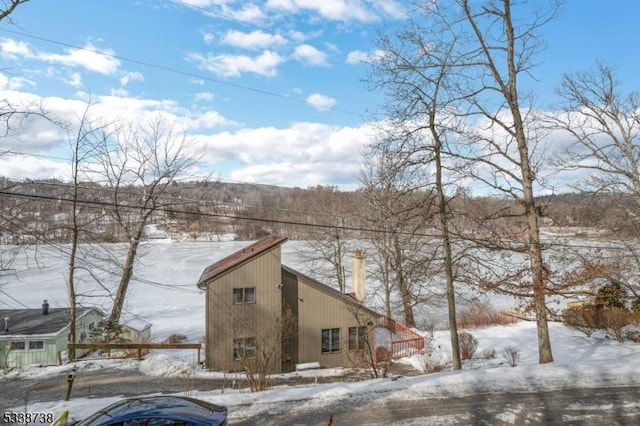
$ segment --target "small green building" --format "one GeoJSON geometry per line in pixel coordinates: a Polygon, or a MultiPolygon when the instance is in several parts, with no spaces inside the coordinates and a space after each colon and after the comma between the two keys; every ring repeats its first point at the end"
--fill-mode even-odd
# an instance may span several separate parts
{"type": "MultiPolygon", "coordinates": [[[[69,338],[70,308],[50,308],[48,303],[45,299],[41,309],[0,309],[0,368],[18,367],[28,365],[52,365],[60,363],[66,353],[69,338]]],[[[78,307],[76,311],[76,339],[78,343],[88,342],[92,331],[106,317],[99,309],[78,307]]],[[[84,355],[84,351],[77,351],[76,358],[84,355]]]]}

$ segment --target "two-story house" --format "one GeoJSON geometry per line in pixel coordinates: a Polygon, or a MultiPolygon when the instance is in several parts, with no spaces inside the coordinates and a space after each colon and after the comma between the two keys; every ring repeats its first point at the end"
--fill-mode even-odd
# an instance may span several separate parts
{"type": "MultiPolygon", "coordinates": [[[[220,371],[241,371],[240,357],[269,356],[271,373],[292,371],[298,363],[317,363],[325,367],[357,366],[376,350],[372,345],[374,328],[379,322],[381,315],[363,305],[354,295],[342,293],[303,274],[281,264],[281,245],[288,240],[284,237],[271,236],[260,240],[206,268],[198,281],[198,287],[206,290],[206,367],[220,371]]],[[[356,275],[360,276],[361,290],[355,291],[363,294],[364,268],[356,266],[356,275]]]]}

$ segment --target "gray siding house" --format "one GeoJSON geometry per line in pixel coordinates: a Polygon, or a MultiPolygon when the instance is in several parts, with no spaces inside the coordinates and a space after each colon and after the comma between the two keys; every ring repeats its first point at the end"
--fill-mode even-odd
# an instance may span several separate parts
{"type": "MultiPolygon", "coordinates": [[[[286,237],[269,236],[254,243],[206,268],[198,281],[198,288],[206,290],[206,368],[219,371],[242,371],[241,358],[262,357],[269,360],[269,372],[274,373],[293,371],[297,364],[316,363],[328,367],[360,367],[376,350],[369,345],[374,341],[374,330],[382,319],[381,315],[361,304],[354,295],[342,293],[301,273],[281,264],[281,245],[287,241],[286,237]]],[[[364,293],[364,275],[361,284],[356,285],[356,293],[364,293]]],[[[364,272],[364,267],[355,269],[364,272]]]]}

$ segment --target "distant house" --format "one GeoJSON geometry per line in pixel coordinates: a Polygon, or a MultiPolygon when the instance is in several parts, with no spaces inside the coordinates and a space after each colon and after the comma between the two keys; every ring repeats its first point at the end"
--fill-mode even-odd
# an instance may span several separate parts
{"type": "Polygon", "coordinates": [[[132,317],[125,320],[122,324],[122,336],[126,341],[134,343],[147,343],[151,341],[151,328],[152,324],[138,317],[132,317]]]}
{"type": "MultiPolygon", "coordinates": [[[[364,256],[359,252],[354,258],[354,294],[342,293],[301,273],[281,264],[281,245],[287,241],[285,237],[268,236],[207,267],[198,281],[198,287],[206,290],[206,334],[205,351],[207,368],[220,371],[237,371],[242,369],[242,358],[270,357],[270,373],[293,371],[298,364],[312,364],[330,367],[360,366],[376,352],[374,335],[379,324],[388,324],[383,316],[363,305],[364,287],[364,256]]],[[[411,336],[425,343],[417,334],[411,336]]]]}
{"type": "MultiPolygon", "coordinates": [[[[0,368],[14,367],[33,364],[48,365],[60,363],[63,355],[67,350],[70,319],[70,308],[50,308],[46,299],[40,309],[0,309],[0,368]]],[[[93,329],[103,320],[104,314],[97,309],[79,307],[76,311],[76,336],[79,343],[87,342],[93,329]]],[[[77,351],[76,357],[84,355],[83,351],[77,351]]]]}
{"type": "MultiPolygon", "coordinates": [[[[127,342],[136,343],[147,343],[151,342],[151,328],[152,324],[138,317],[132,317],[125,320],[122,324],[122,336],[127,342]]],[[[148,349],[140,352],[134,349],[127,351],[127,355],[143,355],[149,352],[148,349]]]]}

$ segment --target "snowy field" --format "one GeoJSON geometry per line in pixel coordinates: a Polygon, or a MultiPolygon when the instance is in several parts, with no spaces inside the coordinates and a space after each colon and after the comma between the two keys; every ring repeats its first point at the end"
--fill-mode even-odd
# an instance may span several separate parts
{"type": "MultiPolygon", "coordinates": [[[[446,368],[443,372],[412,377],[378,379],[360,382],[342,382],[291,387],[281,386],[265,392],[253,393],[240,389],[217,390],[208,392],[192,391],[189,395],[229,407],[230,419],[299,408],[328,407],[346,399],[355,402],[365,400],[387,401],[471,395],[477,393],[527,392],[575,387],[622,386],[640,384],[640,345],[632,342],[619,343],[595,332],[591,338],[557,323],[549,324],[555,363],[544,365],[538,364],[535,322],[521,322],[516,324],[471,331],[479,342],[476,358],[464,364],[463,370],[454,372],[446,368]],[[512,368],[501,354],[506,346],[517,348],[521,356],[518,365],[512,368]],[[495,359],[485,359],[482,354],[495,350],[495,359]]],[[[152,323],[153,340],[160,341],[174,333],[186,334],[189,341],[198,341],[204,334],[204,295],[194,286],[204,267],[244,246],[246,242],[233,241],[216,243],[156,243],[145,246],[146,255],[137,269],[138,279],[132,284],[126,309],[128,315],[137,316],[152,323]]],[[[0,289],[12,296],[13,301],[0,294],[1,307],[18,308],[17,303],[37,308],[47,298],[52,307],[66,306],[65,258],[56,251],[42,251],[37,264],[20,256],[16,261],[17,276],[1,278],[0,289]]],[[[203,371],[196,366],[193,351],[181,353],[154,351],[141,363],[133,360],[83,361],[78,363],[79,371],[107,367],[138,370],[150,376],[215,377],[222,374],[203,371]]],[[[68,409],[74,419],[80,419],[119,399],[113,398],[77,398],[67,402],[59,401],[31,403],[26,408],[30,411],[61,412],[68,409]]],[[[72,367],[64,365],[59,367],[16,369],[0,374],[0,390],[4,379],[19,377],[32,378],[66,374],[72,367]]],[[[433,342],[434,356],[446,362],[450,359],[448,331],[436,331],[433,342]]],[[[283,263],[304,271],[299,256],[301,243],[291,242],[283,245],[283,263]]],[[[344,374],[343,370],[323,369],[290,374],[311,376],[344,374]]],[[[420,356],[399,360],[420,369],[424,363],[420,356]]],[[[25,406],[10,408],[15,411],[23,411],[25,406]]],[[[612,409],[611,405],[603,404],[602,410],[612,409]]]]}

